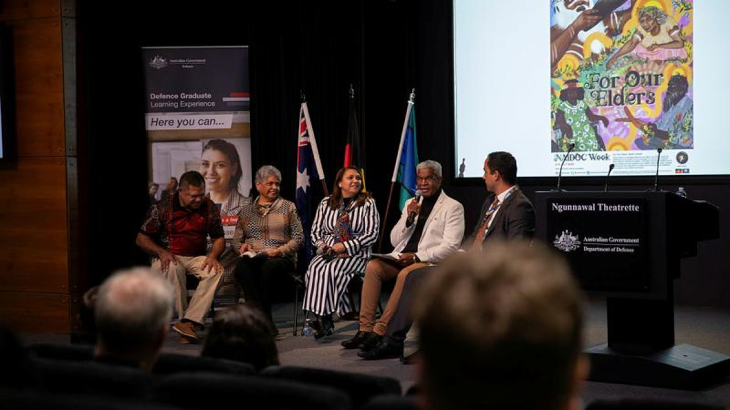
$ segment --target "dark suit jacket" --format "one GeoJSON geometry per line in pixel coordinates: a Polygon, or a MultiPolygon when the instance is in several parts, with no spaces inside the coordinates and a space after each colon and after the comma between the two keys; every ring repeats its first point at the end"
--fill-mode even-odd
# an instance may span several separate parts
{"type": "MultiPolygon", "coordinates": [[[[501,240],[530,240],[534,234],[535,228],[535,212],[532,204],[517,186],[516,186],[514,192],[508,196],[508,197],[500,207],[486,234],[484,241],[485,245],[488,241],[501,240]]],[[[470,236],[463,242],[461,248],[466,250],[470,248],[476,236],[477,231],[484,221],[485,216],[491,204],[495,199],[497,195],[491,194],[485,200],[481,209],[480,217],[470,236]]]]}

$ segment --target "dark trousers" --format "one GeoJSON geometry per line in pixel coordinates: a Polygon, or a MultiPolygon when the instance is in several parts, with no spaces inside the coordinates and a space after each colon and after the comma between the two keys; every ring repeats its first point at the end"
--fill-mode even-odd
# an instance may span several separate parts
{"type": "Polygon", "coordinates": [[[269,319],[274,325],[271,309],[270,289],[273,282],[277,276],[293,271],[295,269],[294,264],[291,258],[280,257],[270,258],[253,258],[243,257],[237,263],[234,274],[236,279],[243,289],[246,304],[260,309],[269,319]]]}
{"type": "Polygon", "coordinates": [[[389,323],[384,340],[389,344],[399,346],[403,346],[408,332],[413,324],[413,320],[410,312],[416,291],[428,274],[436,268],[434,267],[427,267],[411,271],[405,279],[400,299],[394,315],[389,323]]]}

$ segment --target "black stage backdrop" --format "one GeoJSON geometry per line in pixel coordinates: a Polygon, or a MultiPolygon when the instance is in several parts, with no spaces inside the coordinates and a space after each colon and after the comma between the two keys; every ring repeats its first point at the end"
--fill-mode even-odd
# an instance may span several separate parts
{"type": "MultiPolygon", "coordinates": [[[[407,100],[411,88],[416,88],[417,127],[419,159],[436,159],[444,165],[445,188],[466,206],[467,233],[471,232],[486,191],[478,180],[453,184],[453,89],[451,0],[349,0],[247,1],[241,2],[127,1],[115,9],[100,1],[78,0],[78,54],[80,162],[82,200],[79,207],[88,218],[81,245],[88,253],[87,263],[82,263],[82,276],[88,276],[90,285],[97,284],[118,268],[147,262],[147,258],[134,244],[134,238],[147,207],[146,185],[148,177],[144,123],[144,91],[141,46],[250,45],[251,117],[253,170],[264,164],[275,164],[283,173],[282,195],[293,200],[297,128],[300,88],[306,95],[329,187],[337,169],[341,166],[347,128],[348,88],[353,83],[362,135],[367,140],[368,184],[383,215],[407,100]]],[[[677,290],[679,302],[730,307],[723,290],[730,288],[730,264],[725,250],[730,248],[730,225],[721,210],[721,239],[701,245],[698,256],[685,261],[677,290]]],[[[730,190],[727,184],[715,180],[686,184],[690,197],[704,199],[730,209],[730,190]]],[[[616,186],[612,189],[639,190],[654,184],[648,177],[630,186],[616,186]]],[[[568,190],[594,189],[598,186],[563,180],[568,190]]],[[[531,199],[536,191],[552,187],[521,183],[521,187],[531,199]]],[[[397,211],[391,211],[387,229],[394,224],[397,211]]],[[[676,179],[664,189],[676,189],[676,179]]],[[[498,123],[489,129],[504,131],[498,123]]],[[[508,71],[502,81],[511,81],[508,71]]]]}

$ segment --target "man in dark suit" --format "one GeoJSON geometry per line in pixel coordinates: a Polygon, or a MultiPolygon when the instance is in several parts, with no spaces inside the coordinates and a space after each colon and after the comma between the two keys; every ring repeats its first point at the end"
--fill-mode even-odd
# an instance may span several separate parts
{"type": "MultiPolygon", "coordinates": [[[[535,214],[533,206],[516,184],[517,168],[516,160],[509,152],[491,152],[485,160],[483,180],[489,193],[481,208],[480,215],[472,234],[462,243],[461,251],[482,251],[489,243],[509,241],[531,240],[535,229],[535,214]]],[[[400,357],[404,363],[409,362],[408,358],[403,358],[403,348],[406,336],[413,322],[410,313],[410,308],[414,292],[427,274],[435,269],[427,267],[411,272],[405,280],[399,304],[383,338],[373,350],[358,353],[359,356],[367,360],[375,360],[400,357]]]]}

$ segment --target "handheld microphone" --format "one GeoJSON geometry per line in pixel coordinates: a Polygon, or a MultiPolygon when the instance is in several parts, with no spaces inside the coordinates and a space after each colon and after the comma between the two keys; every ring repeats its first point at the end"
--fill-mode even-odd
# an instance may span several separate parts
{"type": "MultiPolygon", "coordinates": [[[[407,218],[406,224],[407,226],[411,226],[416,218],[417,214],[416,212],[410,212],[407,218]]],[[[415,195],[414,202],[419,202],[422,196],[422,191],[420,190],[416,190],[415,195]]]]}
{"type": "Polygon", "coordinates": [[[609,168],[605,181],[604,192],[606,192],[608,191],[608,187],[609,179],[611,173],[615,166],[613,163],[611,164],[610,164],[609,168]]]}
{"type": "Polygon", "coordinates": [[[557,191],[561,191],[560,186],[561,186],[561,182],[562,172],[563,166],[569,156],[569,155],[575,147],[575,143],[571,143],[567,152],[562,162],[560,167],[557,185],[557,191]]]}
{"type": "Polygon", "coordinates": [[[658,155],[657,160],[656,171],[655,178],[654,191],[658,191],[658,187],[659,167],[661,155],[661,154],[663,150],[662,148],[658,148],[657,151],[658,155]]]}

